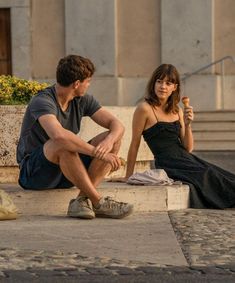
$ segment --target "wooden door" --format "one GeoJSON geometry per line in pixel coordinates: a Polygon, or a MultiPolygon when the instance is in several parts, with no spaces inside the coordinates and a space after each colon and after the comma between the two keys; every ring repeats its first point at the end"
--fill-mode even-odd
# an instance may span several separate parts
{"type": "Polygon", "coordinates": [[[11,75],[12,73],[12,67],[11,48],[11,30],[10,13],[10,9],[8,8],[2,8],[4,9],[0,9],[0,75],[11,75]]]}

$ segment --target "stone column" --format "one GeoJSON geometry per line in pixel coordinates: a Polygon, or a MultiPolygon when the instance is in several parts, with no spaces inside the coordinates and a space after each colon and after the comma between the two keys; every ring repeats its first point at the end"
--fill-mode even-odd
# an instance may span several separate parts
{"type": "Polygon", "coordinates": [[[116,23],[116,0],[65,0],[65,46],[66,54],[78,54],[82,56],[90,58],[94,63],[96,67],[96,72],[89,90],[90,93],[95,95],[98,100],[103,104],[110,105],[118,105],[118,93],[119,85],[117,75],[117,63],[116,59],[117,55],[116,32],[117,32],[116,23]]]}
{"type": "Polygon", "coordinates": [[[12,35],[12,63],[13,61],[12,67],[13,75],[27,79],[31,79],[31,42],[30,19],[30,10],[29,6],[25,7],[14,7],[11,9],[12,35]]]}
{"type": "Polygon", "coordinates": [[[100,102],[109,105],[134,105],[144,93],[147,79],[160,60],[160,0],[149,0],[147,1],[139,0],[65,0],[66,46],[66,53],[74,53],[89,57],[95,64],[97,68],[90,90],[98,98],[100,102]]]}
{"type": "Polygon", "coordinates": [[[97,70],[96,75],[102,76],[107,75],[116,75],[116,69],[115,59],[116,55],[116,41],[115,18],[116,15],[115,10],[115,0],[65,0],[65,26],[66,24],[65,32],[66,36],[65,41],[65,45],[66,53],[69,54],[73,53],[90,58],[96,64],[97,70]]]}
{"type": "MultiPolygon", "coordinates": [[[[162,24],[161,36],[162,40],[162,63],[170,63],[176,66],[181,75],[193,72],[211,63],[215,60],[214,55],[214,0],[161,0],[162,24]]],[[[221,108],[221,92],[220,77],[214,74],[214,66],[187,79],[182,89],[182,94],[190,97],[194,110],[215,110],[221,108]]]]}
{"type": "Polygon", "coordinates": [[[214,59],[213,28],[214,27],[213,22],[214,13],[213,0],[167,0],[163,0],[161,3],[161,12],[162,20],[161,24],[162,28],[161,33],[162,44],[161,48],[162,52],[162,62],[170,62],[175,65],[181,73],[191,72],[207,64],[211,63],[214,59]]]}

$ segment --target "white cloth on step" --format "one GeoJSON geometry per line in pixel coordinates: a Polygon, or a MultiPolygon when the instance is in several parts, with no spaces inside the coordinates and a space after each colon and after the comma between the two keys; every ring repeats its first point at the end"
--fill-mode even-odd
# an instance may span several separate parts
{"type": "Polygon", "coordinates": [[[172,185],[174,182],[174,180],[168,177],[168,176],[164,169],[150,169],[140,173],[135,173],[128,178],[127,182],[128,184],[137,185],[172,185]]]}

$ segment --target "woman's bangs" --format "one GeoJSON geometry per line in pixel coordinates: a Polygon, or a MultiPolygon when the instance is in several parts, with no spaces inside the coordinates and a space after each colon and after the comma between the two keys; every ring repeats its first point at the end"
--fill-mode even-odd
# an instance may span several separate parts
{"type": "Polygon", "coordinates": [[[167,72],[162,73],[160,77],[158,78],[161,80],[165,80],[169,82],[174,83],[174,84],[178,82],[177,81],[175,75],[168,71],[169,72],[165,71],[167,72]]]}

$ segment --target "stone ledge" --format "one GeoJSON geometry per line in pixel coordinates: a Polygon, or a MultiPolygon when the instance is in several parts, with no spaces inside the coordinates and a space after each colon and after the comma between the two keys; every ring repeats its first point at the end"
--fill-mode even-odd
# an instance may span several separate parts
{"type": "MultiPolygon", "coordinates": [[[[25,110],[25,106],[6,106],[0,105],[0,118],[2,123],[0,125],[0,130],[2,134],[0,137],[0,166],[17,166],[16,157],[16,145],[17,145],[20,133],[20,130],[25,110]]],[[[104,107],[119,119],[125,125],[126,129],[119,155],[126,159],[127,154],[129,146],[131,139],[131,131],[132,117],[135,107],[104,107]]],[[[105,131],[107,130],[96,124],[88,117],[85,117],[82,119],[81,130],[78,135],[83,139],[87,141],[89,140],[101,132],[105,131]]],[[[150,151],[147,145],[142,138],[139,150],[137,157],[137,161],[149,161],[153,159],[152,153],[150,151]]]]}
{"type": "MultiPolygon", "coordinates": [[[[0,184],[3,183],[17,183],[18,181],[19,171],[19,167],[17,166],[0,166],[0,184]]],[[[152,161],[151,161],[145,160],[147,161],[137,161],[135,165],[134,172],[141,172],[149,169],[154,167],[154,165],[152,161]]],[[[121,177],[125,176],[126,166],[122,167],[118,170],[113,172],[106,177],[110,178],[121,177]]]]}
{"type": "MultiPolygon", "coordinates": [[[[102,195],[106,196],[108,195],[121,201],[125,201],[133,204],[135,212],[146,212],[165,211],[181,209],[185,209],[189,207],[189,187],[185,185],[148,186],[138,186],[128,185],[123,183],[103,182],[98,188],[102,195]]],[[[21,214],[26,215],[62,215],[66,214],[69,201],[77,196],[77,188],[36,191],[24,190],[16,184],[1,184],[0,188],[5,190],[11,197],[21,214]]]]}

